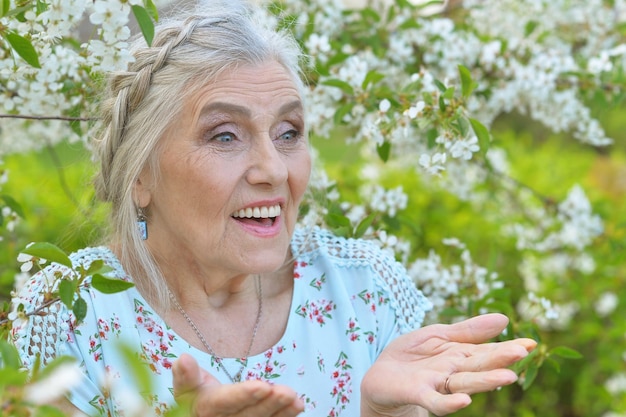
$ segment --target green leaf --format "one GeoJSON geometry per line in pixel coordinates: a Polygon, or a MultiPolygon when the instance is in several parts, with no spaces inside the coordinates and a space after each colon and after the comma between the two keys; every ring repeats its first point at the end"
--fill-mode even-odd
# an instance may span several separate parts
{"type": "Polygon", "coordinates": [[[362,84],[363,91],[364,90],[366,90],[369,84],[373,85],[379,82],[383,79],[384,79],[385,75],[375,70],[370,70],[367,74],[362,84]]]}
{"type": "Polygon", "coordinates": [[[107,294],[111,294],[121,292],[126,290],[134,286],[133,282],[124,281],[120,279],[113,279],[107,278],[100,274],[94,274],[92,278],[92,287],[101,292],[107,294]]]}
{"type": "Polygon", "coordinates": [[[469,96],[475,88],[476,84],[472,79],[470,70],[466,67],[462,65],[458,66],[461,81],[462,91],[462,96],[465,98],[469,97],[469,96]]]}
{"type": "MultiPolygon", "coordinates": [[[[27,383],[28,377],[28,373],[21,370],[16,369],[7,367],[0,366],[0,394],[3,394],[4,399],[5,391],[3,387],[8,386],[23,386],[27,383]]],[[[2,414],[3,417],[7,414],[2,414]]]]}
{"type": "Polygon", "coordinates": [[[344,215],[340,213],[330,212],[325,217],[327,224],[331,227],[346,227],[350,228],[351,226],[350,220],[344,215]]]}
{"type": "Polygon", "coordinates": [[[49,362],[43,367],[42,367],[41,371],[34,380],[40,380],[44,379],[49,376],[60,366],[64,364],[70,363],[74,363],[78,360],[76,358],[68,355],[61,356],[57,356],[53,361],[49,362]]]}
{"type": "Polygon", "coordinates": [[[481,123],[477,119],[469,118],[470,123],[478,139],[479,144],[480,148],[480,154],[485,156],[490,146],[491,139],[490,138],[490,134],[487,128],[481,123]]]}
{"type": "Polygon", "coordinates": [[[391,142],[388,141],[384,141],[381,145],[377,145],[376,149],[379,156],[383,162],[387,162],[389,158],[391,149],[391,142]]]}
{"type": "Polygon", "coordinates": [[[10,0],[2,0],[2,3],[0,9],[0,17],[1,17],[5,16],[8,12],[10,8],[10,0]]]}
{"type": "Polygon", "coordinates": [[[563,346],[559,346],[550,350],[549,352],[551,355],[555,355],[563,358],[570,359],[582,359],[583,355],[577,351],[568,347],[563,346]]]}
{"type": "Polygon", "coordinates": [[[50,243],[46,242],[38,242],[29,246],[21,251],[21,253],[28,254],[36,257],[45,259],[51,262],[55,262],[73,269],[72,263],[66,253],[56,246],[50,243]]]}
{"type": "Polygon", "coordinates": [[[532,384],[536,378],[538,374],[538,370],[539,368],[536,364],[532,364],[526,369],[524,380],[522,386],[523,390],[527,390],[532,384]]]}
{"type": "Polygon", "coordinates": [[[441,93],[445,93],[447,89],[447,87],[440,81],[436,79],[434,79],[434,83],[438,89],[439,89],[441,93]]]}
{"type": "Polygon", "coordinates": [[[470,125],[466,118],[462,117],[458,117],[456,121],[460,132],[460,136],[462,137],[466,137],[469,131],[470,125]]]}
{"type": "Polygon", "coordinates": [[[84,273],[85,276],[89,276],[97,274],[103,274],[109,272],[113,270],[110,266],[106,265],[103,260],[99,259],[98,260],[94,260],[90,265],[89,267],[84,273]]]}
{"type": "Polygon", "coordinates": [[[59,296],[61,300],[68,308],[72,308],[73,299],[75,294],[76,286],[74,282],[69,280],[62,280],[59,284],[59,296]]]}
{"type": "Polygon", "coordinates": [[[338,125],[341,124],[345,115],[351,112],[354,107],[355,103],[351,101],[339,107],[336,111],[333,117],[334,123],[338,125]]]}
{"type": "Polygon", "coordinates": [[[4,36],[8,42],[18,55],[21,57],[30,65],[37,68],[41,68],[38,57],[37,53],[32,44],[29,40],[14,32],[7,32],[4,36]]]}
{"type": "Polygon", "coordinates": [[[437,146],[437,144],[436,140],[439,136],[439,131],[435,128],[431,128],[426,132],[427,144],[428,148],[431,149],[437,146]]]}
{"type": "Polygon", "coordinates": [[[21,361],[16,347],[9,343],[3,340],[0,340],[0,367],[12,369],[16,370],[20,369],[21,365],[21,361]]]}
{"type": "Polygon", "coordinates": [[[152,19],[153,21],[158,22],[159,18],[159,15],[158,10],[155,4],[152,0],[144,0],[144,5],[146,10],[152,19]]]}
{"type": "Polygon", "coordinates": [[[340,89],[346,94],[351,96],[354,95],[354,90],[352,86],[346,82],[342,80],[336,79],[327,79],[322,82],[322,85],[326,85],[336,87],[340,89]]]}
{"type": "Polygon", "coordinates": [[[372,213],[369,215],[358,224],[355,230],[354,235],[355,238],[361,238],[367,230],[372,224],[374,220],[376,217],[376,213],[372,213]]]}
{"type": "Polygon", "coordinates": [[[448,100],[453,98],[455,93],[455,87],[450,87],[446,89],[442,96],[443,98],[448,100]]]}
{"type": "Polygon", "coordinates": [[[35,410],[34,417],[65,417],[68,415],[55,406],[49,405],[38,405],[35,410]]]}
{"type": "Polygon", "coordinates": [[[127,344],[120,343],[116,348],[122,355],[131,372],[129,372],[130,376],[134,381],[134,386],[136,386],[140,392],[148,393],[153,391],[152,382],[152,372],[150,369],[148,364],[141,359],[137,351],[127,344]]]}
{"type": "Polygon", "coordinates": [[[84,299],[80,297],[75,301],[73,308],[72,309],[72,310],[76,319],[77,323],[79,323],[83,321],[86,316],[87,310],[87,305],[84,299]]]}
{"type": "Polygon", "coordinates": [[[133,5],[132,10],[135,17],[148,46],[151,46],[152,41],[154,37],[154,23],[151,18],[149,12],[144,8],[138,5],[133,5]]]}
{"type": "Polygon", "coordinates": [[[25,217],[24,213],[20,204],[10,196],[5,194],[4,195],[0,195],[0,199],[2,199],[6,205],[7,206],[21,218],[25,218],[25,217]]]}
{"type": "Polygon", "coordinates": [[[537,28],[538,24],[538,22],[533,20],[527,22],[524,29],[524,33],[525,37],[527,37],[537,28]]]}

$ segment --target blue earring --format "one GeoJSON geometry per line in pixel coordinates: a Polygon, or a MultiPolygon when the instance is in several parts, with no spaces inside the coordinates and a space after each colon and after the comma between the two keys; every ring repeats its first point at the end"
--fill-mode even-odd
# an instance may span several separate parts
{"type": "Polygon", "coordinates": [[[137,218],[136,222],[138,230],[139,233],[142,240],[147,240],[148,236],[148,232],[147,221],[143,208],[139,207],[137,209],[137,218]]]}

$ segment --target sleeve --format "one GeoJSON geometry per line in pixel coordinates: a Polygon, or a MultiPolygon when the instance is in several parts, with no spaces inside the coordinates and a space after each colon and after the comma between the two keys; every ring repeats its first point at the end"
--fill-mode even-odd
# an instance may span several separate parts
{"type": "Polygon", "coordinates": [[[401,335],[421,327],[426,313],[432,309],[432,304],[417,287],[415,283],[408,275],[406,268],[389,254],[380,249],[372,244],[370,244],[371,248],[369,249],[372,259],[371,266],[376,273],[375,282],[378,287],[383,291],[388,294],[390,305],[395,314],[395,318],[401,335]]]}
{"type": "Polygon", "coordinates": [[[350,281],[359,286],[367,286],[366,290],[372,290],[382,299],[378,303],[380,307],[376,310],[377,345],[376,350],[378,355],[395,337],[421,327],[427,312],[432,309],[432,304],[417,287],[415,282],[409,277],[406,268],[388,252],[381,249],[374,242],[362,239],[345,239],[317,227],[313,231],[303,232],[296,235],[296,253],[310,253],[321,258],[327,258],[331,264],[328,268],[339,268],[345,280],[350,281]]]}
{"type": "MultiPolygon", "coordinates": [[[[12,301],[14,310],[19,306],[23,305],[23,311],[28,317],[15,320],[11,332],[11,340],[18,350],[23,366],[30,371],[39,355],[42,366],[61,356],[71,356],[77,360],[83,372],[83,378],[77,386],[81,397],[87,399],[101,397],[102,394],[97,386],[90,378],[84,365],[85,361],[79,348],[76,344],[76,329],[74,325],[74,317],[62,302],[56,301],[46,306],[46,294],[49,293],[55,280],[51,277],[69,273],[69,269],[57,264],[53,264],[32,276],[12,301]]],[[[93,413],[94,409],[88,401],[78,401],[73,397],[69,399],[76,406],[87,414],[93,413]]]]}

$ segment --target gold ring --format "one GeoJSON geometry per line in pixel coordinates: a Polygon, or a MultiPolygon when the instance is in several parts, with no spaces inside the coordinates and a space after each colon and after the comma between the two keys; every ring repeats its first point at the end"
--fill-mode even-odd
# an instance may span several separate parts
{"type": "Polygon", "coordinates": [[[448,394],[452,394],[452,393],[449,386],[450,380],[450,376],[448,376],[445,381],[444,384],[444,389],[447,395],[448,394]]]}

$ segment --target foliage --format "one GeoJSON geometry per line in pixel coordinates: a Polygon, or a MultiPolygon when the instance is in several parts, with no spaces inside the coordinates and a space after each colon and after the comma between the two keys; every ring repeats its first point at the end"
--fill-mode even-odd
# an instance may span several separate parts
{"type": "MultiPolygon", "coordinates": [[[[310,135],[319,160],[302,213],[302,223],[324,225],[340,235],[371,239],[402,261],[418,286],[437,306],[427,320],[448,322],[489,311],[505,312],[512,320],[504,339],[523,335],[541,341],[538,349],[517,368],[521,384],[493,393],[475,396],[473,405],[457,415],[516,416],[626,416],[626,325],[618,318],[624,315],[626,266],[623,262],[626,234],[624,212],[626,151],[620,105],[626,91],[623,0],[516,0],[431,2],[419,7],[404,0],[351,9],[332,1],[286,0],[268,5],[268,21],[294,34],[312,60],[305,67],[310,88],[307,94],[310,135]]],[[[149,44],[158,14],[152,1],[2,1],[0,24],[0,86],[5,114],[0,129],[0,146],[7,164],[0,166],[0,228],[5,230],[0,259],[0,286],[7,294],[18,270],[15,258],[29,263],[43,257],[69,266],[65,252],[47,243],[24,248],[30,240],[60,243],[70,252],[86,243],[104,224],[102,213],[107,210],[93,201],[92,191],[76,192],[92,169],[80,147],[89,133],[89,119],[103,71],[127,64],[130,15],[149,44]],[[61,172],[53,201],[42,202],[45,189],[29,195],[27,182],[61,172]],[[88,220],[79,233],[58,239],[76,210],[88,220]],[[95,34],[85,42],[75,32],[82,14],[87,12],[95,34]],[[81,162],[64,168],[50,163],[40,149],[52,157],[81,162]],[[71,214],[63,209],[65,199],[73,201],[71,214]],[[18,172],[28,163],[28,174],[18,172]],[[47,214],[47,206],[60,206],[47,214]]],[[[41,378],[36,370],[28,384],[11,347],[2,343],[0,350],[3,363],[0,404],[23,407],[24,393],[41,378]]],[[[47,297],[64,302],[80,312],[79,289],[83,278],[103,271],[75,270],[72,279],[61,279],[47,297]]],[[[5,333],[21,311],[6,304],[0,312],[5,333]]],[[[27,415],[3,408],[0,414],[27,415]]],[[[57,415],[46,407],[42,415],[57,415]]]]}

